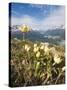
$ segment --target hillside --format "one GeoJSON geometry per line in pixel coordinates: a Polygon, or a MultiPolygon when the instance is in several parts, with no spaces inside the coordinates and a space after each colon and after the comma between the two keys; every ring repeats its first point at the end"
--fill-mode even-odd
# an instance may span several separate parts
{"type": "Polygon", "coordinates": [[[11,78],[11,86],[28,86],[43,85],[58,84],[64,84],[65,82],[65,68],[64,70],[65,64],[65,55],[64,51],[65,52],[63,47],[60,47],[56,45],[53,45],[49,43],[43,42],[45,43],[41,42],[37,42],[33,43],[32,41],[26,40],[25,41],[15,38],[13,39],[11,39],[11,59],[10,63],[11,75],[10,80],[11,78]]]}

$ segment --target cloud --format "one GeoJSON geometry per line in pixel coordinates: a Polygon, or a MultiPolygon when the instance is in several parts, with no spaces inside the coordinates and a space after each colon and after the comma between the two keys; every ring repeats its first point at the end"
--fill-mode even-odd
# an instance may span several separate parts
{"type": "Polygon", "coordinates": [[[15,11],[11,10],[11,15],[14,16],[19,16],[20,14],[15,11]]]}
{"type": "MultiPolygon", "coordinates": [[[[33,17],[29,15],[25,15],[19,18],[20,17],[11,17],[11,25],[25,24],[29,25],[31,28],[39,30],[43,30],[50,29],[61,26],[61,25],[65,26],[65,11],[64,7],[60,7],[59,9],[52,11],[51,12],[48,16],[49,17],[44,18],[46,17],[44,16],[43,20],[40,20],[36,19],[33,17]]],[[[45,13],[44,12],[44,14],[45,14],[45,13]]]]}
{"type": "Polygon", "coordinates": [[[49,26],[46,28],[50,28],[57,27],[63,25],[65,25],[65,12],[64,7],[59,8],[58,10],[56,10],[49,15],[49,17],[47,17],[44,21],[43,19],[42,25],[47,26],[49,26]]]}
{"type": "Polygon", "coordinates": [[[44,5],[40,4],[29,4],[30,7],[42,9],[44,8],[44,5]]]}
{"type": "Polygon", "coordinates": [[[20,25],[25,24],[29,26],[29,27],[34,29],[38,29],[39,27],[40,22],[37,22],[39,21],[34,18],[30,16],[26,15],[23,16],[19,18],[20,17],[12,17],[11,20],[11,26],[16,25],[20,25]]]}

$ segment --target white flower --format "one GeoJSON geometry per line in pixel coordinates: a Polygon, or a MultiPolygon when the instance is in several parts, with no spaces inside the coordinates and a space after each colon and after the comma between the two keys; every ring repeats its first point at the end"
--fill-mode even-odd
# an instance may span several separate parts
{"type": "Polygon", "coordinates": [[[30,50],[30,46],[26,44],[25,46],[25,50],[28,52],[30,50]]]}
{"type": "Polygon", "coordinates": [[[40,56],[40,52],[39,51],[36,53],[36,57],[39,58],[40,56]]]}
{"type": "Polygon", "coordinates": [[[61,61],[62,61],[58,55],[59,54],[55,54],[54,57],[54,62],[57,64],[61,63],[61,61]]]}
{"type": "Polygon", "coordinates": [[[40,45],[42,46],[39,48],[43,50],[44,49],[44,45],[40,45]]]}
{"type": "Polygon", "coordinates": [[[65,71],[65,65],[62,69],[62,71],[65,71]]]}
{"type": "Polygon", "coordinates": [[[25,50],[29,47],[27,46],[29,45],[25,44],[25,50]]]}
{"type": "Polygon", "coordinates": [[[34,50],[32,50],[36,53],[39,49],[39,47],[34,47],[34,50]]]}
{"type": "Polygon", "coordinates": [[[45,45],[45,43],[41,42],[40,45],[45,45]]]}
{"type": "Polygon", "coordinates": [[[30,49],[30,48],[29,46],[27,49],[27,53],[30,49]]]}
{"type": "Polygon", "coordinates": [[[49,53],[49,49],[48,46],[45,46],[44,52],[47,53],[49,53]]]}
{"type": "Polygon", "coordinates": [[[51,47],[53,48],[50,48],[50,52],[54,55],[56,52],[56,51],[55,47],[51,47]]]}
{"type": "Polygon", "coordinates": [[[37,44],[34,44],[34,47],[37,47],[37,44]]]}
{"type": "Polygon", "coordinates": [[[45,46],[49,46],[49,43],[47,42],[45,42],[45,46]]]}

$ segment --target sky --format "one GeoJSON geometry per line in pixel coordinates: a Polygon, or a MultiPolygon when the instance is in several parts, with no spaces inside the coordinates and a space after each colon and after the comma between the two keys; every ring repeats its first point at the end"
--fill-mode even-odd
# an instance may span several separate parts
{"type": "Polygon", "coordinates": [[[10,11],[11,13],[9,15],[11,19],[11,26],[16,25],[21,25],[25,24],[29,26],[31,28],[35,30],[41,30],[52,29],[56,27],[59,27],[63,25],[65,28],[65,6],[57,5],[53,5],[39,4],[32,4],[18,3],[12,3],[10,4],[11,8],[10,11]]]}

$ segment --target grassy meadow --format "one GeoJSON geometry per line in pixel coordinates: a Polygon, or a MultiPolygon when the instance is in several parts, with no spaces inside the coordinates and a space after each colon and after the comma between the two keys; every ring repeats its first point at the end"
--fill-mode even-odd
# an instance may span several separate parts
{"type": "Polygon", "coordinates": [[[52,45],[48,43],[38,42],[33,43],[32,41],[26,40],[21,40],[14,38],[16,39],[11,39],[11,59],[9,65],[10,63],[11,74],[10,79],[11,77],[11,86],[14,87],[19,86],[17,87],[24,86],[29,86],[44,85],[48,85],[63,84],[65,83],[65,55],[64,51],[65,53],[64,47],[61,47],[56,45],[52,45]]]}

